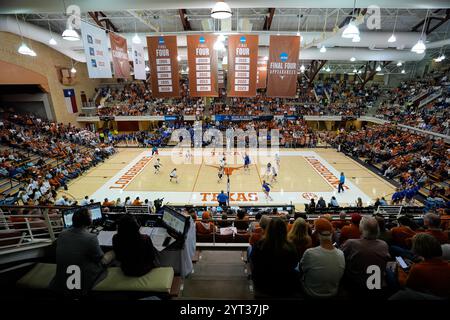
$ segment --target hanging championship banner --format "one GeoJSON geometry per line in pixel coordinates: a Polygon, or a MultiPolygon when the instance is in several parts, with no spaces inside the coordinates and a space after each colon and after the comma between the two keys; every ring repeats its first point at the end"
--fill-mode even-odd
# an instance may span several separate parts
{"type": "Polygon", "coordinates": [[[300,37],[298,36],[270,36],[269,60],[268,67],[267,96],[276,97],[296,97],[297,79],[297,70],[299,57],[300,37]]]}
{"type": "Polygon", "coordinates": [[[252,97],[256,95],[256,77],[258,53],[258,35],[230,35],[228,38],[228,71],[227,86],[228,96],[233,97],[252,97]]]}
{"type": "Polygon", "coordinates": [[[218,88],[225,88],[224,74],[224,70],[219,68],[217,77],[218,81],[218,88]]]}
{"type": "Polygon", "coordinates": [[[105,31],[81,20],[81,25],[80,25],[86,60],[89,78],[112,78],[111,68],[110,63],[107,37],[105,31]]]}
{"type": "Polygon", "coordinates": [[[176,36],[154,36],[152,37],[147,37],[147,43],[149,55],[149,60],[152,94],[154,98],[176,97],[180,97],[179,74],[177,56],[178,56],[177,49],[177,41],[176,36]]]}
{"type": "Polygon", "coordinates": [[[145,62],[144,47],[142,44],[134,44],[133,42],[132,47],[132,55],[134,74],[134,78],[137,79],[142,80],[146,80],[145,62]]]}
{"type": "Polygon", "coordinates": [[[217,56],[217,51],[213,49],[214,44],[217,39],[216,35],[187,35],[187,46],[189,75],[189,86],[190,96],[195,97],[218,97],[217,69],[218,67],[217,56]]]}
{"type": "Polygon", "coordinates": [[[127,43],[126,39],[112,32],[109,33],[110,36],[111,50],[114,74],[114,78],[128,78],[130,74],[130,66],[128,56],[127,43]]]}
{"type": "Polygon", "coordinates": [[[267,60],[264,59],[264,57],[258,57],[257,74],[257,89],[259,89],[266,88],[267,70],[267,60]]]}

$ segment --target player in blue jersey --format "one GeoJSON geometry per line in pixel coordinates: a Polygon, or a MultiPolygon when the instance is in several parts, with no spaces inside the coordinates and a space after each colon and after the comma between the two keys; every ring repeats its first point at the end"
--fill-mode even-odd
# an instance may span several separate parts
{"type": "Polygon", "coordinates": [[[270,197],[270,192],[271,188],[270,190],[271,185],[264,180],[263,179],[263,183],[262,185],[263,191],[266,196],[266,200],[274,201],[273,200],[271,196],[270,197]]]}

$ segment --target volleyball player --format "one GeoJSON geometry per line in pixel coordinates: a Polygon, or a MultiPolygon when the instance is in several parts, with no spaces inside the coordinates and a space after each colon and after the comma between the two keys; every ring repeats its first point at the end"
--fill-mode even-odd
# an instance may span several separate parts
{"type": "Polygon", "coordinates": [[[250,158],[247,153],[245,153],[244,160],[244,170],[249,171],[250,159],[250,158]]]}
{"type": "Polygon", "coordinates": [[[171,183],[174,178],[175,180],[175,182],[178,183],[178,179],[177,170],[175,167],[170,174],[169,177],[170,177],[170,181],[171,183]]]}
{"type": "Polygon", "coordinates": [[[222,180],[224,173],[224,167],[219,167],[218,174],[218,181],[216,182],[220,183],[222,180]]]}
{"type": "Polygon", "coordinates": [[[280,165],[281,161],[279,153],[276,153],[275,155],[275,159],[277,167],[280,168],[280,165]]]}
{"type": "Polygon", "coordinates": [[[271,174],[272,170],[272,166],[270,162],[269,162],[266,167],[265,177],[266,175],[267,179],[271,174]]]}
{"type": "Polygon", "coordinates": [[[272,183],[277,182],[277,170],[275,166],[273,166],[271,167],[272,175],[272,179],[271,181],[272,183]]]}
{"type": "Polygon", "coordinates": [[[159,158],[158,158],[155,163],[154,166],[154,174],[156,174],[160,172],[160,168],[162,165],[159,158]]]}
{"type": "Polygon", "coordinates": [[[271,196],[270,197],[270,192],[271,188],[270,190],[271,185],[264,180],[263,179],[263,183],[262,185],[263,191],[266,196],[266,200],[274,201],[273,200],[271,196]]]}

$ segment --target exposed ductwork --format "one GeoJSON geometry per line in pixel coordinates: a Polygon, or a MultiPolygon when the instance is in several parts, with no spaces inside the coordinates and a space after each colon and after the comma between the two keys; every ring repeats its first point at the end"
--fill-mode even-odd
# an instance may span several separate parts
{"type": "MultiPolygon", "coordinates": [[[[20,36],[22,32],[23,38],[28,38],[35,41],[40,42],[47,45],[50,38],[50,32],[47,30],[35,25],[18,20],[11,16],[0,15],[0,31],[12,33],[20,36]],[[18,29],[20,24],[20,30],[18,29]]],[[[52,47],[54,49],[76,61],[85,63],[86,59],[83,50],[83,45],[81,41],[75,41],[73,42],[65,40],[59,34],[53,33],[53,38],[57,41],[57,45],[52,47]]]]}
{"type": "MultiPolygon", "coordinates": [[[[300,33],[304,39],[303,45],[308,47],[300,49],[300,60],[325,60],[348,61],[352,56],[356,58],[356,61],[418,61],[424,58],[425,54],[418,54],[414,53],[409,50],[417,41],[420,37],[420,33],[412,32],[402,32],[396,33],[397,41],[395,44],[388,43],[387,40],[391,34],[390,32],[361,32],[361,42],[355,44],[350,40],[341,38],[339,33],[326,33],[323,35],[319,32],[300,33]],[[318,47],[322,44],[327,47],[327,52],[320,53],[318,47]]],[[[23,36],[47,45],[50,38],[50,34],[48,30],[26,22],[21,21],[17,22],[15,18],[11,16],[0,16],[0,31],[9,32],[20,36],[19,23],[23,36]]],[[[76,61],[85,63],[86,61],[81,41],[71,42],[65,40],[58,34],[53,33],[53,36],[59,45],[52,47],[56,50],[76,61]]],[[[277,32],[253,32],[259,35],[259,55],[264,56],[268,55],[268,48],[271,34],[275,34],[277,32]]],[[[186,47],[187,43],[186,38],[186,34],[197,34],[203,32],[188,32],[180,35],[180,33],[164,33],[167,34],[176,34],[179,54],[182,60],[186,60],[187,56],[186,47]]],[[[428,48],[434,48],[449,44],[449,39],[426,44],[428,48]]],[[[126,33],[122,34],[131,46],[132,40],[134,33],[126,33]]],[[[150,34],[141,34],[138,35],[143,39],[150,34]]],[[[144,51],[148,61],[147,50],[144,51]]]]}
{"type": "MultiPolygon", "coordinates": [[[[209,0],[187,0],[183,1],[177,0],[134,0],[122,1],[100,0],[71,0],[71,4],[80,6],[85,12],[90,11],[99,11],[107,9],[113,11],[122,11],[132,8],[136,10],[143,10],[150,9],[154,10],[179,9],[182,2],[182,8],[189,9],[193,9],[212,8],[215,1],[209,0]]],[[[353,8],[353,1],[348,1],[324,0],[320,1],[314,0],[250,0],[245,1],[239,0],[226,0],[231,8],[335,8],[338,6],[342,8],[353,8]]],[[[0,14],[23,13],[54,12],[61,11],[62,6],[60,1],[50,0],[23,0],[19,1],[0,1],[0,14]]],[[[371,5],[376,5],[382,8],[421,9],[435,9],[450,8],[449,0],[429,0],[425,1],[421,0],[396,1],[388,0],[359,0],[356,5],[361,8],[366,8],[371,5]]]]}

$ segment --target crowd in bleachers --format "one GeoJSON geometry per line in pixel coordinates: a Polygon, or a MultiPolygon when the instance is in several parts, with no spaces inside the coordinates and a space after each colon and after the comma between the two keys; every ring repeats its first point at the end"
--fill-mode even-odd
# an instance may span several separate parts
{"type": "Polygon", "coordinates": [[[450,82],[447,75],[440,75],[431,75],[423,79],[403,82],[397,87],[386,92],[386,99],[378,109],[378,116],[401,124],[407,125],[429,131],[450,135],[450,113],[449,109],[450,103],[450,82]],[[413,101],[414,97],[424,96],[424,99],[435,96],[435,99],[420,106],[421,99],[413,101]]]}
{"type": "Polygon", "coordinates": [[[186,209],[196,222],[197,241],[211,241],[214,232],[216,241],[232,242],[230,235],[234,232],[235,238],[247,240],[251,246],[248,252],[248,258],[251,268],[251,274],[257,294],[288,296],[298,293],[314,298],[327,298],[342,295],[358,297],[370,295],[374,297],[400,299],[404,297],[411,298],[424,298],[428,295],[435,298],[450,296],[450,271],[449,216],[442,211],[438,213],[428,213],[418,220],[406,215],[388,218],[379,213],[372,215],[348,214],[344,211],[334,218],[329,213],[313,219],[306,214],[296,213],[293,219],[289,219],[287,214],[276,210],[262,211],[250,216],[244,209],[215,212],[204,211],[199,218],[195,209],[186,209]],[[381,269],[381,290],[369,291],[366,284],[369,276],[367,268],[374,265],[381,269]],[[402,257],[410,267],[402,269],[395,261],[395,257],[402,257]]]}
{"type": "Polygon", "coordinates": [[[390,124],[361,128],[361,130],[349,132],[340,131],[336,136],[328,136],[329,142],[344,152],[356,157],[363,158],[367,162],[376,166],[385,177],[398,180],[401,185],[391,199],[396,203],[403,201],[410,202],[421,188],[427,187],[430,191],[428,195],[430,203],[434,205],[445,205],[449,200],[450,191],[449,178],[450,159],[448,147],[442,139],[436,140],[400,129],[390,124]]]}
{"type": "Polygon", "coordinates": [[[68,180],[74,179],[93,166],[103,161],[116,151],[111,144],[103,143],[90,131],[73,127],[73,126],[49,122],[30,116],[21,116],[15,115],[5,117],[0,127],[1,143],[2,149],[0,163],[2,177],[11,178],[19,182],[20,191],[16,196],[22,200],[24,204],[46,204],[55,202],[56,190],[66,186],[68,180]]]}

